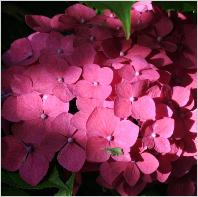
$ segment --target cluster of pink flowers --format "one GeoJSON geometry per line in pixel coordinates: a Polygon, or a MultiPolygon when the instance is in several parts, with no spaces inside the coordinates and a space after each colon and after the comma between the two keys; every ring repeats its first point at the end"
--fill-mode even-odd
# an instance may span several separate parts
{"type": "Polygon", "coordinates": [[[168,195],[194,195],[196,182],[196,125],[196,26],[185,14],[173,12],[167,13],[149,3],[138,2],[133,5],[131,10],[132,22],[132,34],[130,39],[126,41],[121,21],[109,10],[105,10],[102,15],[96,15],[96,11],[79,3],[68,7],[63,13],[50,18],[43,16],[29,15],[25,18],[27,25],[36,32],[27,37],[16,40],[12,43],[10,49],[5,52],[2,57],[6,69],[2,72],[2,89],[4,101],[2,108],[3,125],[4,135],[2,139],[2,167],[9,171],[18,171],[22,179],[33,186],[39,184],[47,174],[50,162],[55,158],[62,167],[68,171],[78,173],[90,171],[98,171],[97,183],[104,187],[114,189],[121,195],[137,195],[148,185],[154,182],[160,182],[168,185],[168,195]]]}

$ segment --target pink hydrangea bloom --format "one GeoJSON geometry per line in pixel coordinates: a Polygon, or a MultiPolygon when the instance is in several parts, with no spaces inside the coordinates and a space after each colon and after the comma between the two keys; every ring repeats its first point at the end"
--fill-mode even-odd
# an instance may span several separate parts
{"type": "Polygon", "coordinates": [[[83,72],[82,77],[83,75],[84,80],[80,80],[76,83],[75,92],[76,95],[81,97],[88,98],[92,98],[104,100],[105,99],[111,94],[112,89],[110,85],[111,82],[113,78],[113,73],[111,69],[107,67],[102,67],[102,69],[99,65],[93,64],[88,64],[83,67],[83,72]]]}
{"type": "Polygon", "coordinates": [[[87,148],[87,160],[95,162],[99,162],[106,161],[110,158],[110,156],[116,160],[119,160],[119,157],[125,157],[122,159],[128,158],[127,151],[129,152],[129,148],[134,144],[138,136],[139,130],[137,126],[131,122],[127,120],[120,121],[116,116],[114,116],[113,110],[109,109],[101,108],[96,108],[92,113],[89,118],[87,122],[87,133],[88,137],[87,148]],[[109,148],[115,148],[117,147],[123,149],[124,155],[122,156],[111,156],[106,149],[109,148]]]}
{"type": "Polygon", "coordinates": [[[168,138],[170,138],[172,136],[174,129],[174,119],[166,117],[163,118],[158,120],[157,120],[152,124],[150,124],[146,122],[143,128],[143,138],[142,140],[145,146],[149,148],[149,149],[154,148],[157,152],[162,153],[168,153],[171,149],[170,144],[168,138]]]}
{"type": "Polygon", "coordinates": [[[49,167],[49,163],[52,159],[54,155],[59,149],[61,146],[61,140],[62,142],[61,136],[53,133],[47,133],[43,130],[34,130],[32,133],[30,129],[25,132],[19,130],[13,135],[9,135],[2,138],[2,167],[7,170],[11,171],[15,171],[19,170],[19,173],[22,179],[28,183],[33,186],[37,185],[44,177],[47,173],[49,167]]]}
{"type": "Polygon", "coordinates": [[[57,159],[60,164],[61,165],[66,169],[70,171],[75,172],[79,171],[82,167],[85,161],[86,157],[86,132],[83,130],[78,130],[71,124],[72,114],[63,113],[56,117],[52,123],[52,132],[56,132],[60,133],[63,137],[64,141],[63,146],[58,155],[57,159]]]}

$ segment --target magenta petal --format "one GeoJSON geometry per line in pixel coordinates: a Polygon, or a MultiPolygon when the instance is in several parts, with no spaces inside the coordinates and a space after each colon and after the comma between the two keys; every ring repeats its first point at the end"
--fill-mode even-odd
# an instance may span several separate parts
{"type": "Polygon", "coordinates": [[[46,114],[51,117],[55,117],[60,114],[64,112],[68,112],[69,110],[69,103],[65,103],[60,100],[55,96],[50,95],[46,95],[46,99],[44,99],[43,104],[43,109],[46,114]]]}
{"type": "Polygon", "coordinates": [[[140,97],[137,101],[133,102],[132,107],[132,116],[137,119],[141,119],[139,120],[143,121],[147,120],[152,119],[154,120],[156,115],[156,111],[155,104],[152,98],[148,96],[142,96],[144,97],[140,97]]]}
{"type": "Polygon", "coordinates": [[[20,64],[22,61],[27,59],[31,57],[33,53],[30,41],[26,38],[20,38],[22,39],[18,39],[11,44],[11,48],[7,51],[4,53],[2,58],[4,63],[7,65],[13,65],[20,64]]]}
{"type": "Polygon", "coordinates": [[[63,135],[64,136],[69,136],[73,135],[74,131],[76,130],[71,123],[70,123],[73,116],[71,115],[73,114],[66,113],[62,113],[60,114],[53,120],[52,124],[51,128],[52,126],[52,131],[56,133],[57,132],[63,135]]]}
{"type": "Polygon", "coordinates": [[[121,118],[125,118],[130,116],[131,114],[131,103],[129,99],[128,100],[126,99],[117,97],[114,102],[114,109],[115,115],[121,118]]]}
{"type": "Polygon", "coordinates": [[[10,85],[11,85],[11,88],[14,93],[18,95],[23,94],[29,93],[32,92],[33,89],[32,86],[33,85],[31,79],[28,77],[24,75],[15,74],[14,76],[13,74],[13,78],[10,85]]]}
{"type": "Polygon", "coordinates": [[[24,144],[20,143],[22,142],[18,140],[18,139],[13,136],[9,135],[2,138],[2,162],[1,160],[2,168],[3,168],[9,171],[14,171],[18,170],[24,161],[24,160],[26,156],[27,152],[25,148],[24,144]]]}
{"type": "Polygon", "coordinates": [[[10,121],[13,122],[18,122],[22,119],[18,116],[17,109],[17,97],[11,96],[9,97],[4,101],[2,109],[2,115],[5,119],[10,121]]]}
{"type": "Polygon", "coordinates": [[[157,152],[162,153],[169,153],[171,150],[170,143],[168,139],[160,137],[156,137],[155,139],[154,137],[155,146],[156,147],[154,147],[157,152]]]}
{"type": "Polygon", "coordinates": [[[77,4],[71,6],[67,8],[65,12],[70,16],[74,17],[75,19],[79,20],[80,23],[81,19],[88,20],[89,20],[95,16],[96,14],[96,13],[93,9],[86,6],[82,4],[77,3],[77,4]]]}
{"type": "Polygon", "coordinates": [[[115,130],[113,134],[115,143],[122,148],[128,148],[134,145],[138,137],[139,131],[139,127],[130,121],[128,120],[123,120],[121,121],[120,121],[115,130]]]}
{"type": "Polygon", "coordinates": [[[142,160],[137,162],[137,165],[141,171],[145,174],[150,174],[157,170],[158,166],[159,166],[159,162],[158,161],[152,154],[148,153],[144,152],[146,153],[143,153],[141,154],[142,160]]]}
{"type": "Polygon", "coordinates": [[[26,24],[31,28],[36,31],[43,32],[49,32],[51,30],[50,19],[50,18],[44,16],[38,15],[26,15],[25,18],[26,24]]]}
{"type": "Polygon", "coordinates": [[[37,185],[44,177],[47,173],[49,167],[49,163],[47,159],[41,154],[39,153],[41,152],[34,152],[30,154],[29,154],[26,160],[20,168],[19,171],[19,173],[22,179],[29,184],[33,186],[37,185]]]}
{"type": "Polygon", "coordinates": [[[82,70],[81,68],[74,66],[69,66],[64,72],[63,79],[64,77],[64,83],[68,84],[72,84],[76,82],[79,78],[81,74],[82,70]]]}
{"type": "Polygon", "coordinates": [[[172,136],[174,129],[174,119],[166,117],[165,117],[161,119],[160,119],[155,122],[153,127],[154,131],[155,132],[161,136],[161,137],[168,138],[172,136]]]}
{"type": "Polygon", "coordinates": [[[181,107],[185,106],[188,102],[190,98],[190,90],[187,89],[183,87],[177,86],[173,87],[172,101],[173,100],[178,103],[180,107],[181,107]]]}
{"type": "Polygon", "coordinates": [[[135,45],[128,51],[126,56],[124,56],[130,59],[131,59],[135,56],[143,56],[141,57],[145,58],[151,53],[151,49],[146,47],[144,47],[140,45],[137,44],[135,45]]]}
{"type": "Polygon", "coordinates": [[[39,118],[42,113],[42,100],[38,93],[34,92],[33,93],[25,94],[18,97],[17,98],[17,111],[18,115],[21,119],[22,120],[31,120],[39,118]]]}
{"type": "Polygon", "coordinates": [[[81,147],[74,143],[72,143],[65,145],[65,146],[59,153],[57,158],[60,165],[61,165],[66,169],[73,172],[77,172],[80,171],[84,163],[86,158],[86,154],[84,149],[81,148],[81,147]],[[72,154],[72,158],[71,156],[72,154]]]}
{"type": "Polygon", "coordinates": [[[170,33],[171,32],[173,28],[173,24],[171,20],[167,17],[163,17],[155,24],[156,30],[159,36],[163,37],[170,33]]]}
{"type": "Polygon", "coordinates": [[[62,101],[64,102],[68,102],[72,100],[74,97],[73,93],[68,87],[66,84],[57,84],[53,90],[54,91],[52,91],[54,95],[62,101]]]}
{"type": "Polygon", "coordinates": [[[88,138],[86,150],[87,158],[88,161],[93,162],[104,162],[108,160],[110,156],[110,155],[106,150],[109,146],[109,144],[107,140],[103,138],[99,137],[92,137],[88,138]]]}
{"type": "Polygon", "coordinates": [[[124,177],[127,183],[131,186],[137,185],[136,184],[140,178],[140,172],[138,168],[135,163],[130,162],[132,163],[128,164],[128,165],[124,172],[124,177]]]}
{"type": "Polygon", "coordinates": [[[100,169],[100,174],[105,181],[109,184],[111,185],[116,178],[124,171],[127,166],[127,162],[105,162],[101,164],[100,169]]]}
{"type": "Polygon", "coordinates": [[[112,133],[115,129],[119,122],[119,118],[115,116],[113,110],[99,107],[95,109],[90,116],[87,122],[87,132],[88,136],[90,136],[95,135],[96,131],[99,135],[100,134],[99,136],[107,137],[108,136],[112,134],[112,133]]]}

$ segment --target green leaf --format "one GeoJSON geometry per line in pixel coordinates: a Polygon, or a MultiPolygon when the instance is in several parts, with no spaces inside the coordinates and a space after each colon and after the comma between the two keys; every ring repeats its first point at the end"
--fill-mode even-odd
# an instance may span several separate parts
{"type": "Polygon", "coordinates": [[[195,1],[174,1],[170,2],[166,1],[156,1],[153,3],[161,7],[165,10],[169,11],[170,10],[180,11],[187,12],[191,12],[196,13],[197,11],[197,2],[195,1]]]}
{"type": "Polygon", "coordinates": [[[98,10],[110,9],[113,13],[114,12],[117,16],[122,22],[124,28],[126,39],[128,39],[130,38],[131,22],[131,17],[130,12],[132,4],[136,2],[134,1],[123,1],[125,2],[117,1],[104,1],[96,2],[92,1],[90,2],[84,2],[89,6],[95,8],[98,10]]]}
{"type": "Polygon", "coordinates": [[[59,189],[59,191],[54,195],[59,196],[72,196],[74,182],[75,178],[75,174],[73,173],[67,181],[65,185],[65,189],[59,189]]]}
{"type": "Polygon", "coordinates": [[[115,148],[106,148],[106,151],[112,155],[113,156],[118,156],[123,155],[123,150],[121,148],[117,147],[115,148]]]}
{"type": "Polygon", "coordinates": [[[47,179],[36,186],[32,186],[23,181],[20,177],[18,173],[14,172],[8,172],[4,170],[2,170],[1,174],[2,182],[7,184],[11,186],[23,189],[37,189],[54,188],[65,189],[67,188],[60,178],[58,172],[57,168],[55,165],[54,167],[52,170],[52,171],[47,179]]]}

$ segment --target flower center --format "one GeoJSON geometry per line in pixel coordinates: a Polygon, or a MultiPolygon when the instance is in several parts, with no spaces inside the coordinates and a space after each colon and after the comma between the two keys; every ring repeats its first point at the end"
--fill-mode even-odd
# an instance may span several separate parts
{"type": "Polygon", "coordinates": [[[93,82],[93,86],[98,86],[99,84],[99,82],[95,81],[93,82]]]}
{"type": "Polygon", "coordinates": [[[58,54],[63,54],[64,52],[65,51],[61,48],[58,48],[57,51],[58,54]]]}
{"type": "Polygon", "coordinates": [[[130,100],[132,103],[135,99],[132,95],[129,100],[130,100]]]}
{"type": "Polygon", "coordinates": [[[122,50],[120,53],[121,58],[123,55],[124,57],[124,52],[122,50]]]}
{"type": "Polygon", "coordinates": [[[40,116],[40,118],[44,120],[45,119],[48,117],[46,114],[42,113],[40,116]]]}
{"type": "Polygon", "coordinates": [[[47,95],[43,95],[42,99],[43,97],[43,100],[47,100],[48,96],[47,95]]]}
{"type": "Polygon", "coordinates": [[[113,138],[115,137],[111,136],[107,136],[106,140],[107,139],[109,141],[113,141],[113,138]]]}
{"type": "Polygon", "coordinates": [[[67,141],[69,142],[67,143],[72,143],[74,141],[73,138],[69,137],[67,141]]]}
{"type": "Polygon", "coordinates": [[[81,24],[85,23],[85,19],[83,18],[81,18],[80,21],[81,24]]]}
{"type": "Polygon", "coordinates": [[[64,82],[64,78],[62,77],[58,77],[57,80],[59,83],[63,83],[64,82]]]}
{"type": "Polygon", "coordinates": [[[151,135],[154,139],[156,137],[156,133],[153,132],[151,135]]]}
{"type": "Polygon", "coordinates": [[[137,70],[135,73],[135,76],[139,76],[140,74],[137,70]]]}
{"type": "Polygon", "coordinates": [[[25,147],[28,153],[34,152],[33,151],[33,146],[29,144],[26,144],[25,147]]]}
{"type": "Polygon", "coordinates": [[[158,36],[157,39],[158,42],[161,42],[162,41],[162,37],[160,36],[158,36]]]}
{"type": "Polygon", "coordinates": [[[94,41],[95,37],[94,36],[90,36],[89,40],[90,38],[90,41],[94,41]]]}

